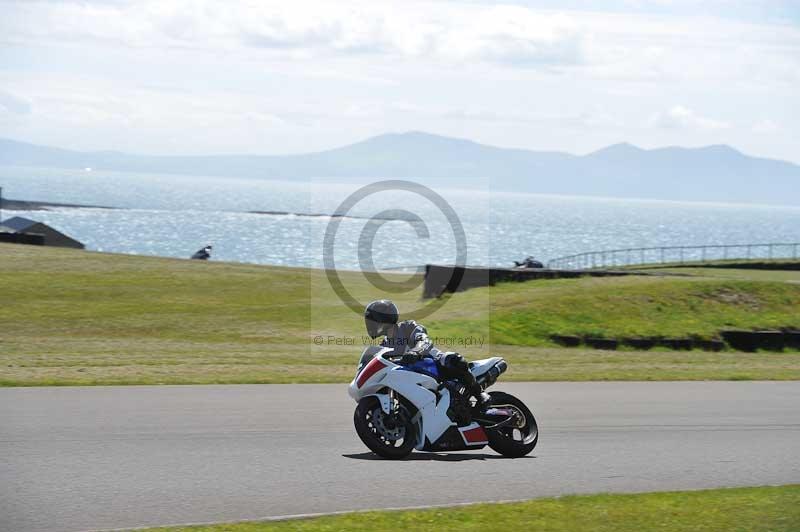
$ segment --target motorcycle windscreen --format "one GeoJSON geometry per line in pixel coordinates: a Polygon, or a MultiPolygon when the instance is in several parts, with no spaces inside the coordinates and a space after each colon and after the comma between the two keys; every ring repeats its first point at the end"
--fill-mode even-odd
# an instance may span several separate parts
{"type": "Polygon", "coordinates": [[[361,357],[360,357],[357,369],[357,373],[361,371],[372,358],[383,349],[379,346],[367,346],[362,353],[361,357]]]}

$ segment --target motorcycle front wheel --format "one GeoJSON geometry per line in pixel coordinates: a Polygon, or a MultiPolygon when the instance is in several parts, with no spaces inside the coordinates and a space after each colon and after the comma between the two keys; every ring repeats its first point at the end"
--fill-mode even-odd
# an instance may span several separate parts
{"type": "Polygon", "coordinates": [[[386,414],[382,409],[379,401],[376,397],[372,396],[360,400],[354,412],[354,423],[357,434],[364,444],[373,452],[379,456],[390,459],[400,459],[409,455],[413,450],[416,439],[416,432],[414,426],[411,422],[411,417],[405,408],[401,406],[399,410],[391,414],[386,414]]]}
{"type": "Polygon", "coordinates": [[[511,458],[517,458],[529,454],[537,444],[539,435],[537,423],[532,413],[523,402],[512,395],[502,392],[490,392],[492,399],[492,407],[502,407],[502,405],[510,405],[520,411],[525,418],[514,424],[494,429],[486,428],[490,448],[502,455],[511,458]]]}

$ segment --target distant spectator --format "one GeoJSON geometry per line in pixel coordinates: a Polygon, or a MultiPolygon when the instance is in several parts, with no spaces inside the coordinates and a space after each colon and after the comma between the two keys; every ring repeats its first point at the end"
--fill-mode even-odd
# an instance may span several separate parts
{"type": "Polygon", "coordinates": [[[515,267],[522,268],[544,268],[543,263],[537,260],[532,256],[527,256],[522,262],[514,261],[515,267]]]}
{"type": "Polygon", "coordinates": [[[191,259],[200,260],[207,260],[211,257],[212,245],[208,245],[194,253],[191,257],[191,259]]]}

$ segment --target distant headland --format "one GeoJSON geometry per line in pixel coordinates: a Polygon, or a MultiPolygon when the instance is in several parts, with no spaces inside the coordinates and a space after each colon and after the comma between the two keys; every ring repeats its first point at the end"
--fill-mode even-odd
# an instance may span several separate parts
{"type": "Polygon", "coordinates": [[[385,179],[411,179],[426,186],[528,193],[691,201],[800,205],[800,166],[789,162],[749,156],[729,146],[720,144],[701,147],[669,147],[645,149],[626,143],[615,144],[585,155],[559,152],[501,148],[462,139],[417,132],[382,134],[353,144],[324,151],[289,155],[229,155],[151,156],[108,151],[84,152],[47,147],[0,138],[0,165],[56,168],[83,171],[90,167],[93,173],[112,171],[258,179],[316,183],[324,182],[363,184],[385,179]]]}
{"type": "Polygon", "coordinates": [[[61,203],[38,201],[17,200],[1,198],[0,201],[0,209],[9,210],[40,211],[46,211],[55,208],[82,208],[105,209],[118,209],[114,207],[83,204],[61,203]]]}
{"type": "MultiPolygon", "coordinates": [[[[85,204],[65,203],[38,201],[8,199],[2,198],[0,201],[0,209],[12,211],[46,211],[55,208],[83,208],[117,210],[125,210],[124,208],[116,207],[85,204]]],[[[356,219],[383,220],[393,221],[398,220],[402,221],[404,219],[388,217],[384,218],[348,215],[321,213],[311,213],[284,211],[274,211],[270,210],[264,211],[259,210],[255,211],[247,211],[247,214],[252,214],[272,216],[288,216],[329,218],[356,219]]],[[[416,220],[405,220],[413,222],[416,220]]]]}

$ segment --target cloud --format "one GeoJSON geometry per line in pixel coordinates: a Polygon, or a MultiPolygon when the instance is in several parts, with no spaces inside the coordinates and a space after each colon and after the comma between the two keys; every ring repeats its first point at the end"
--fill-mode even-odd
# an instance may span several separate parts
{"type": "Polygon", "coordinates": [[[32,107],[30,103],[26,100],[4,91],[0,90],[0,108],[10,113],[21,115],[26,115],[31,113],[32,107]]]}
{"type": "Polygon", "coordinates": [[[749,24],[705,16],[678,17],[571,10],[562,12],[535,9],[524,6],[471,2],[438,2],[415,0],[399,3],[370,0],[294,0],[290,2],[259,0],[220,0],[122,1],[111,2],[6,2],[0,24],[0,42],[18,45],[71,44],[111,47],[148,48],[161,53],[177,50],[213,54],[235,54],[261,60],[304,61],[362,57],[465,67],[478,63],[562,73],[580,68],[593,79],[655,82],[669,80],[740,79],[744,71],[751,82],[759,85],[781,79],[788,84],[796,83],[800,69],[800,32],[792,26],[749,24]]]}
{"type": "Polygon", "coordinates": [[[458,121],[469,121],[491,123],[506,123],[550,125],[556,124],[561,127],[577,128],[582,130],[589,128],[619,127],[623,125],[619,119],[610,114],[599,109],[591,108],[586,110],[561,113],[554,112],[548,113],[528,113],[524,112],[508,113],[501,113],[488,108],[455,108],[442,111],[431,111],[430,113],[441,118],[458,121]]]}
{"type": "Polygon", "coordinates": [[[689,133],[702,133],[702,141],[729,141],[769,155],[795,159],[799,123],[791,112],[800,78],[800,25],[774,22],[772,17],[728,17],[730,10],[687,7],[676,14],[644,2],[641,9],[609,9],[581,2],[521,2],[504,6],[485,0],[456,1],[264,0],[114,0],[0,1],[0,87],[0,134],[56,144],[147,152],[248,151],[274,153],[323,148],[389,130],[424,129],[507,145],[583,151],[624,138],[649,146],[693,140],[689,133]],[[762,117],[781,117],[780,135],[767,133],[774,127],[762,117]],[[536,9],[533,5],[567,9],[563,11],[536,9]]]}
{"type": "Polygon", "coordinates": [[[455,17],[443,31],[432,33],[428,36],[435,54],[448,58],[475,59],[521,65],[570,65],[582,63],[585,53],[585,34],[574,20],[566,15],[544,14],[520,7],[500,6],[455,17]]]}
{"type": "Polygon", "coordinates": [[[774,121],[767,119],[763,119],[758,121],[753,125],[752,130],[754,133],[765,134],[772,133],[778,130],[779,126],[774,121]]]}
{"type": "Polygon", "coordinates": [[[294,53],[298,57],[318,55],[386,54],[412,58],[430,58],[448,61],[482,61],[521,65],[568,65],[580,63],[584,53],[584,33],[570,16],[541,12],[515,6],[460,6],[414,2],[403,3],[302,1],[288,2],[223,2],[186,0],[169,2],[115,3],[12,3],[14,15],[0,22],[0,32],[5,34],[5,41],[15,43],[67,42],[72,43],[96,42],[130,47],[179,48],[225,51],[246,48],[281,53],[294,53]]]}
{"type": "Polygon", "coordinates": [[[704,129],[708,130],[723,129],[730,127],[729,123],[701,116],[694,111],[681,105],[675,105],[665,112],[659,112],[652,116],[650,121],[652,125],[659,128],[672,129],[704,129]]]}

